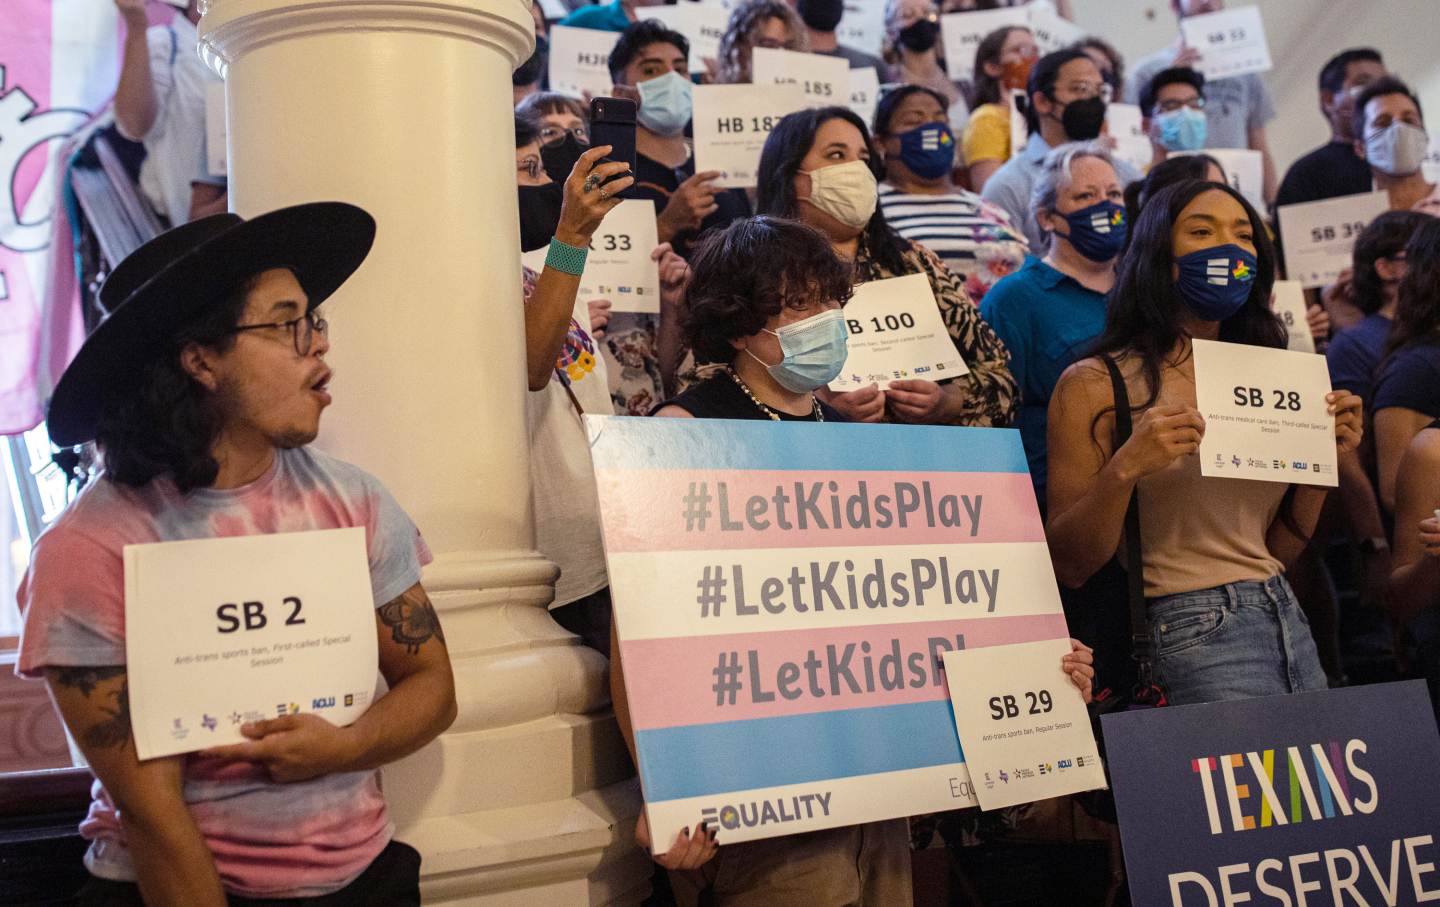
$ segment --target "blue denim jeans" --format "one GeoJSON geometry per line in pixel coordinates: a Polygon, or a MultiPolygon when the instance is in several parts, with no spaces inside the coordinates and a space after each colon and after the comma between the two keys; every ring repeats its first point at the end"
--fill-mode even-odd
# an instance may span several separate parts
{"type": "Polygon", "coordinates": [[[1170,702],[1179,705],[1327,689],[1327,682],[1307,620],[1284,576],[1276,576],[1264,582],[1247,581],[1152,599],[1148,603],[1151,637],[1158,676],[1168,691],[1170,702]]]}

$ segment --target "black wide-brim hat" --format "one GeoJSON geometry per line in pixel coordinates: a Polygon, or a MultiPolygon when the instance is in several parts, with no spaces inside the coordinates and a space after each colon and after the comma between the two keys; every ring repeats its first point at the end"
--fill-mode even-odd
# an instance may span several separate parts
{"type": "Polygon", "coordinates": [[[291,269],[307,296],[310,310],[330,297],[364,261],[374,241],[375,221],[364,209],[341,202],[318,202],[287,207],[246,220],[232,213],[216,214],[164,232],[134,251],[115,268],[100,289],[100,303],[112,312],[89,336],[60,379],[48,409],[47,424],[51,440],[59,446],[71,446],[92,440],[108,403],[132,394],[147,364],[171,353],[174,333],[223,301],[256,274],[278,267],[291,269]]]}

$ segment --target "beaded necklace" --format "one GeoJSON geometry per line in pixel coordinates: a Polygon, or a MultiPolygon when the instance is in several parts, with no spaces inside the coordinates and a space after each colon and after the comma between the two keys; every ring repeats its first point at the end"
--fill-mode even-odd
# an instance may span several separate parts
{"type": "MultiPolygon", "coordinates": [[[[727,366],[723,369],[754,405],[772,421],[781,421],[781,416],[771,408],[759,400],[749,387],[731,367],[727,366]]],[[[824,417],[818,399],[812,394],[813,415],[816,422],[824,422],[824,417]]]]}

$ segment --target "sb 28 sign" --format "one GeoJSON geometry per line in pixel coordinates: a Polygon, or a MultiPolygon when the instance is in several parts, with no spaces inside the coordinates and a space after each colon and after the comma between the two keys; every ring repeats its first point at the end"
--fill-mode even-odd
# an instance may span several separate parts
{"type": "MultiPolygon", "coordinates": [[[[1232,391],[1235,404],[1238,406],[1264,408],[1265,404],[1265,391],[1258,387],[1235,386],[1232,391]]],[[[1274,395],[1273,409],[1285,411],[1297,412],[1302,408],[1301,399],[1298,392],[1272,389],[1268,392],[1274,395]]]]}

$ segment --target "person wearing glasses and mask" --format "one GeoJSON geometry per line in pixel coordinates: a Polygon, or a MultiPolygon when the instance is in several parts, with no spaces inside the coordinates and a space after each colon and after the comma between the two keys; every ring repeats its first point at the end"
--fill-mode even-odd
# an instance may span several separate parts
{"type": "Polygon", "coordinates": [[[1152,166],[1166,160],[1171,152],[1198,152],[1206,147],[1207,121],[1205,114],[1204,76],[1193,68],[1176,67],[1159,72],[1142,91],[1140,97],[1142,124],[1152,143],[1152,166]]]}
{"type": "Polygon", "coordinates": [[[1388,192],[1391,210],[1410,210],[1440,216],[1440,184],[1432,184],[1426,179],[1423,166],[1429,143],[1419,99],[1404,82],[1388,76],[1371,83],[1362,90],[1355,102],[1354,125],[1356,152],[1369,164],[1375,189],[1388,192]]]}
{"type": "Polygon", "coordinates": [[[1029,248],[1024,237],[1010,222],[1007,214],[974,193],[957,187],[950,180],[957,144],[945,118],[944,97],[926,87],[903,86],[882,96],[875,115],[875,139],[884,156],[885,180],[880,186],[879,203],[887,222],[902,236],[935,252],[952,273],[964,280],[966,290],[977,305],[996,282],[1020,269],[1029,248]]]}
{"type": "Polygon", "coordinates": [[[894,380],[883,390],[875,385],[841,394],[822,389],[816,393],[853,421],[883,421],[980,426],[1007,426],[1013,421],[1017,394],[1003,344],[982,320],[960,277],[950,272],[933,251],[902,237],[890,227],[878,205],[878,159],[864,123],[848,108],[828,107],[795,112],[782,119],[768,137],[759,162],[757,208],[764,214],[798,220],[824,233],[839,258],[851,265],[855,284],[912,274],[926,274],[950,338],[971,372],[941,383],[921,379],[894,380]]]}
{"type": "Polygon", "coordinates": [[[947,74],[942,57],[938,8],[932,0],[886,0],[886,35],[887,57],[895,62],[885,82],[926,88],[942,97],[952,128],[960,130],[968,116],[968,107],[961,89],[947,74]]]}
{"type": "Polygon", "coordinates": [[[808,34],[794,9],[782,0],[748,0],[734,8],[721,41],[712,81],[717,84],[744,84],[752,82],[752,50],[757,47],[795,51],[808,51],[808,34]]]}
{"type": "MultiPolygon", "coordinates": [[[[1270,89],[1259,73],[1212,80],[1207,87],[1207,148],[1251,149],[1263,153],[1263,196],[1269,205],[1275,198],[1277,183],[1275,165],[1268,147],[1266,124],[1276,116],[1270,89]]],[[[1127,103],[1138,104],[1141,91],[1162,70],[1177,67],[1195,67],[1201,58],[1199,49],[1187,46],[1178,35],[1172,44],[1140,60],[1135,64],[1126,95],[1127,103]]],[[[1170,0],[1176,19],[1220,11],[1225,8],[1225,0],[1170,0]]]]}
{"type": "Polygon", "coordinates": [[[637,152],[636,183],[629,197],[654,200],[656,206],[658,239],[672,244],[678,253],[684,255],[689,243],[700,232],[750,214],[748,198],[742,190],[722,190],[714,187],[719,171],[696,172],[692,146],[684,135],[693,113],[692,87],[688,65],[689,41],[656,20],[642,20],[624,30],[611,52],[608,63],[616,96],[633,99],[638,103],[636,143],[637,152]]]}
{"type": "MultiPolygon", "coordinates": [[[[1042,57],[1031,71],[1027,88],[1029,104],[1026,113],[1030,134],[1027,144],[986,182],[982,196],[1008,213],[1012,222],[1021,227],[1032,249],[1045,248],[1044,234],[1030,205],[1034,184],[1050,149],[1069,142],[1093,140],[1101,135],[1112,90],[1089,55],[1079,50],[1061,50],[1042,57]]],[[[1127,162],[1116,161],[1116,170],[1124,186],[1141,177],[1127,162]]]]}
{"type": "Polygon", "coordinates": [[[415,525],[378,479],[311,446],[331,398],[326,321],[317,311],[365,260],[375,233],[375,220],[353,205],[325,201],[285,208],[245,220],[234,214],[215,214],[157,236],[118,264],[99,292],[112,313],[88,338],[58,383],[48,414],[49,436],[64,447],[95,441],[104,467],[38,540],[18,596],[24,618],[17,671],[46,680],[58,711],[98,782],[81,834],[92,843],[84,863],[91,876],[77,898],[81,905],[308,903],[387,907],[419,904],[419,853],[396,840],[376,769],[421,748],[449,726],[458,713],[450,662],[437,614],[419,580],[431,554],[415,525]],[[364,527],[366,607],[372,607],[378,670],[389,686],[352,725],[340,728],[311,711],[241,724],[244,742],[139,761],[132,724],[127,648],[127,546],[284,533],[299,546],[307,532],[364,527]]]}

